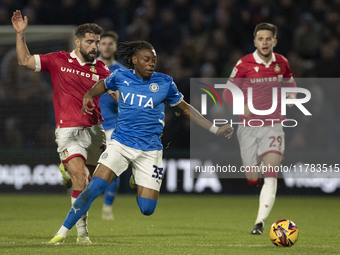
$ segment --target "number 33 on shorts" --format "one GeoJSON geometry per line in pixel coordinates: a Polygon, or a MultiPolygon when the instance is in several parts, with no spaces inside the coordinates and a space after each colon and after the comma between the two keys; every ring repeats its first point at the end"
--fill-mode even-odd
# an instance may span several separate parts
{"type": "Polygon", "coordinates": [[[158,180],[162,180],[163,176],[163,168],[160,168],[155,165],[153,165],[154,171],[153,170],[154,174],[151,176],[154,178],[156,178],[156,182],[158,180]]]}

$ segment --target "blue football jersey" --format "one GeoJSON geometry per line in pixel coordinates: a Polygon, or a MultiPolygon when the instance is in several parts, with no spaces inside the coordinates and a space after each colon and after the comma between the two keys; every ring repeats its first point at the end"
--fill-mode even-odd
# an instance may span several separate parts
{"type": "MultiPolygon", "coordinates": [[[[101,114],[104,119],[104,122],[102,122],[102,127],[103,125],[104,130],[107,130],[115,128],[117,120],[118,110],[118,105],[114,99],[109,95],[105,93],[101,96],[99,101],[99,105],[101,109],[101,114]]],[[[120,68],[125,69],[127,68],[118,62],[114,61],[116,62],[112,65],[107,68],[112,72],[120,68]]]]}
{"type": "Polygon", "coordinates": [[[133,148],[146,151],[153,150],[159,150],[163,148],[161,141],[161,136],[165,123],[164,116],[165,102],[168,102],[172,107],[182,102],[183,96],[178,90],[173,80],[170,76],[160,73],[155,72],[149,80],[145,80],[135,75],[134,70],[126,70],[118,69],[105,79],[105,84],[107,89],[115,90],[119,89],[118,118],[116,126],[111,138],[125,145],[133,148]]]}

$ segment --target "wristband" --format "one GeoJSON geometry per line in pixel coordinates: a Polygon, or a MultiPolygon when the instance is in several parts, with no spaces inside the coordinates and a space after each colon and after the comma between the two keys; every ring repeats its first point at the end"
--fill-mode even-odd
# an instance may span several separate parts
{"type": "Polygon", "coordinates": [[[219,128],[220,127],[218,127],[214,125],[213,124],[209,130],[209,132],[214,133],[212,134],[217,134],[217,132],[219,128]]]}

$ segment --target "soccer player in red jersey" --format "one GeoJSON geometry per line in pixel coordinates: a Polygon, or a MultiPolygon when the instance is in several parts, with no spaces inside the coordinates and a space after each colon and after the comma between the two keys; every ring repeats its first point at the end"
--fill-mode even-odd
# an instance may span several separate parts
{"type": "MultiPolygon", "coordinates": [[[[254,185],[260,184],[262,172],[264,178],[264,182],[260,193],[258,214],[253,228],[250,234],[262,234],[265,219],[267,218],[273,206],[275,200],[277,187],[277,172],[273,169],[281,164],[285,146],[284,137],[285,136],[281,122],[285,118],[281,113],[281,86],[288,87],[295,87],[296,85],[291,73],[287,59],[281,55],[273,52],[273,48],[277,45],[277,27],[269,23],[259,23],[254,30],[254,44],[256,48],[255,52],[242,57],[237,63],[233,70],[230,78],[228,82],[238,86],[242,91],[244,96],[244,115],[240,115],[239,125],[237,135],[239,141],[242,161],[247,170],[246,175],[249,184],[254,185]],[[276,109],[270,114],[262,115],[258,112],[254,113],[254,109],[259,110],[266,110],[271,109],[274,100],[273,98],[274,88],[277,88],[277,102],[276,109]],[[248,105],[248,88],[252,88],[252,106],[248,105]]],[[[223,97],[227,102],[230,98],[230,90],[225,89],[223,93],[223,97]]],[[[287,97],[292,98],[296,96],[294,93],[287,93],[287,97]]]]}
{"type": "MultiPolygon", "coordinates": [[[[105,134],[101,124],[102,119],[98,105],[99,97],[95,99],[94,115],[83,115],[81,111],[82,107],[83,95],[99,80],[108,76],[110,72],[102,61],[96,60],[98,43],[102,32],[102,28],[96,24],[82,24],[75,29],[75,38],[76,49],[69,53],[63,51],[46,54],[31,55],[26,44],[25,37],[25,33],[28,23],[28,19],[26,15],[23,19],[21,11],[17,10],[13,13],[12,20],[12,24],[17,34],[16,41],[17,56],[19,65],[38,72],[49,72],[51,76],[53,91],[53,101],[55,113],[56,129],[55,133],[58,146],[57,150],[61,160],[66,167],[71,178],[73,186],[73,191],[71,197],[72,204],[88,183],[89,176],[93,173],[98,159],[105,147],[105,134]]],[[[77,243],[90,243],[87,227],[87,216],[85,213],[77,223],[78,236],[77,243]]]]}

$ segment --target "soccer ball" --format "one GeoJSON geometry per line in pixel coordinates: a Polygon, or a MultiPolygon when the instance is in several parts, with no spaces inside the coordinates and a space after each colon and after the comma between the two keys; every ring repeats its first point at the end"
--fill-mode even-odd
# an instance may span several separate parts
{"type": "Polygon", "coordinates": [[[291,246],[297,241],[298,237],[298,229],[294,222],[289,220],[283,219],[277,221],[273,223],[269,231],[270,238],[273,244],[276,246],[290,247],[291,246]]]}

